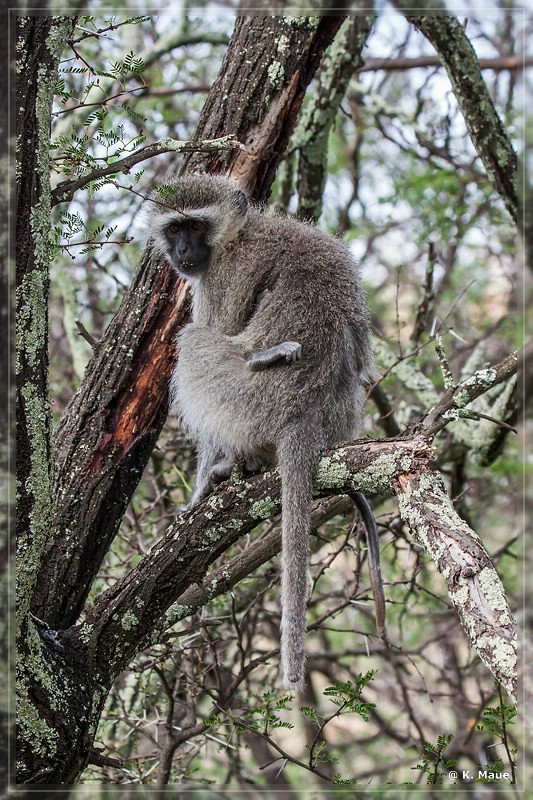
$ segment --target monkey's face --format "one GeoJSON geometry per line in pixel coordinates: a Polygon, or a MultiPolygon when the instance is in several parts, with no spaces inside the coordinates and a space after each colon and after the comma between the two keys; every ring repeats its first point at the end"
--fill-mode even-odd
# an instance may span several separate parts
{"type": "Polygon", "coordinates": [[[181,177],[173,182],[161,185],[155,191],[148,219],[153,247],[156,254],[163,257],[181,274],[194,282],[201,280],[222,249],[236,238],[246,222],[248,210],[248,201],[245,194],[228,180],[219,176],[191,174],[181,177]]]}
{"type": "Polygon", "coordinates": [[[200,218],[194,217],[176,217],[168,220],[163,230],[167,248],[167,257],[172,266],[180,273],[187,277],[199,277],[208,268],[212,255],[212,247],[210,243],[210,223],[200,218]]]}

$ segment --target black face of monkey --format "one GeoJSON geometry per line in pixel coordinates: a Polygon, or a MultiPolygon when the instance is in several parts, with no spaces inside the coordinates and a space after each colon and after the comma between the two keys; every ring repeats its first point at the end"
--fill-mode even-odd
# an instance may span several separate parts
{"type": "Polygon", "coordinates": [[[170,260],[175,269],[186,276],[197,275],[207,268],[212,254],[212,248],[208,241],[209,225],[206,221],[196,218],[188,218],[182,219],[178,218],[170,221],[164,230],[164,233],[168,243],[170,260]]]}

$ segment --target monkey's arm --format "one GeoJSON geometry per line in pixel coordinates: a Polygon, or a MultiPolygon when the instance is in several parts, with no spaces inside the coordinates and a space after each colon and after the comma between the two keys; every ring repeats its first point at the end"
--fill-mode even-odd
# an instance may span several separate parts
{"type": "MultiPolygon", "coordinates": [[[[285,341],[268,349],[263,351],[254,352],[247,361],[248,368],[252,371],[258,371],[266,368],[279,361],[292,362],[299,360],[301,357],[301,352],[302,348],[299,342],[289,341],[285,341]]],[[[265,309],[272,295],[272,291],[266,287],[260,291],[255,299],[252,319],[257,316],[258,312],[265,309]]]]}
{"type": "Polygon", "coordinates": [[[253,353],[247,361],[247,365],[250,370],[255,371],[264,369],[279,361],[294,362],[300,359],[302,348],[299,342],[285,341],[266,350],[253,353]]]}

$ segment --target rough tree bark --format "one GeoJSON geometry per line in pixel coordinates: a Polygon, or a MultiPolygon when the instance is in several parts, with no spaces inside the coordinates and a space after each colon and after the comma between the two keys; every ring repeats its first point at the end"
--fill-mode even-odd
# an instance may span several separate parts
{"type": "MultiPolygon", "coordinates": [[[[240,579],[279,551],[279,531],[273,532],[269,540],[260,540],[234,563],[226,564],[220,572],[204,582],[209,565],[260,522],[280,512],[280,479],[276,471],[247,479],[238,478],[219,488],[187,518],[178,517],[155,547],[137,566],[98,598],[81,623],[60,634],[60,642],[92,665],[100,683],[104,684],[128,664],[139,648],[140,640],[146,646],[157,643],[169,626],[190,615],[199,605],[228,590],[240,579]]],[[[480,539],[457,514],[437,474],[428,469],[433,453],[430,438],[420,435],[412,438],[361,442],[335,449],[324,456],[317,466],[314,487],[316,497],[358,491],[386,495],[393,487],[399,499],[401,513],[415,537],[434,560],[446,582],[448,592],[472,645],[512,697],[516,696],[517,637],[514,623],[501,582],[480,539]]]]}
{"type": "MultiPolygon", "coordinates": [[[[92,608],[88,609],[81,623],[59,633],[59,640],[68,654],[74,653],[97,674],[99,682],[105,685],[126,666],[139,649],[141,643],[145,647],[158,641],[164,630],[192,612],[192,607],[181,603],[181,596],[191,587],[200,586],[205,589],[204,602],[209,597],[210,583],[203,580],[210,564],[262,521],[280,512],[280,477],[276,471],[247,478],[235,478],[217,489],[210,497],[189,515],[177,517],[163,537],[137,566],[96,599],[92,608]]],[[[349,491],[372,491],[385,494],[390,492],[391,479],[406,472],[415,472],[426,466],[431,449],[426,440],[421,437],[417,439],[357,443],[332,451],[320,461],[316,471],[315,488],[317,497],[349,491]]]]}
{"type": "MultiPolygon", "coordinates": [[[[12,472],[15,456],[14,442],[11,433],[11,416],[4,412],[0,417],[0,599],[4,613],[0,615],[0,681],[3,686],[13,685],[13,663],[9,619],[9,601],[12,595],[13,571],[8,568],[14,557],[14,538],[8,534],[14,529],[14,507],[12,487],[14,483],[12,472]]],[[[14,187],[10,182],[4,181],[2,195],[3,205],[0,220],[0,376],[0,404],[3,409],[12,408],[15,388],[13,354],[12,349],[14,338],[12,306],[15,260],[14,237],[10,235],[15,196],[14,187]]],[[[13,774],[14,750],[14,723],[8,696],[4,691],[4,699],[0,703],[0,793],[3,794],[7,786],[9,774],[13,774]]],[[[4,164],[12,160],[14,153],[12,130],[7,116],[0,120],[0,158],[4,164]]],[[[0,50],[8,52],[10,38],[14,32],[12,22],[4,11],[3,23],[0,33],[0,50]]],[[[7,108],[12,94],[5,80],[0,89],[0,105],[7,108]]]]}
{"type": "Polygon", "coordinates": [[[16,269],[17,353],[17,471],[20,487],[18,496],[17,537],[19,555],[24,557],[27,568],[21,573],[23,606],[19,606],[19,622],[25,617],[29,592],[26,587],[31,589],[50,527],[50,430],[51,416],[48,388],[48,312],[49,254],[48,249],[50,208],[48,152],[50,137],[50,117],[53,87],[52,76],[56,74],[60,51],[73,25],[70,21],[55,21],[49,17],[20,18],[17,34],[18,39],[26,45],[20,52],[16,95],[18,156],[19,163],[24,165],[17,180],[16,215],[17,262],[16,269]],[[37,505],[40,513],[33,513],[37,505]]]}
{"type": "MultiPolygon", "coordinates": [[[[39,17],[21,21],[24,76],[20,85],[25,94],[21,122],[23,137],[35,130],[40,138],[20,156],[26,158],[24,174],[39,182],[36,189],[21,183],[21,248],[29,266],[21,262],[20,474],[24,483],[19,521],[22,553],[20,620],[20,783],[73,784],[91,757],[91,746],[103,703],[117,672],[104,666],[110,655],[104,647],[88,654],[78,638],[66,636],[62,644],[55,631],[70,628],[81,611],[93,578],[111,542],[166,417],[168,381],[175,356],[174,339],[187,314],[186,288],[165,265],[156,262],[146,253],[119,310],[95,351],[81,385],[55,431],[55,459],[51,475],[46,351],[47,249],[49,217],[48,150],[51,95],[59,54],[70,32],[66,21],[39,17]],[[35,228],[36,211],[41,211],[39,229],[35,228]],[[43,123],[34,125],[38,112],[43,123]],[[30,602],[35,616],[27,615],[30,602]]],[[[259,16],[238,18],[219,79],[208,100],[197,132],[198,140],[236,134],[247,150],[189,160],[191,168],[234,174],[256,199],[264,199],[293,127],[306,89],[325,51],[342,23],[342,18],[276,18],[259,16]],[[220,90],[226,98],[221,115],[220,90]]],[[[134,624],[132,630],[133,654],[142,639],[134,624]]]]}
{"type": "Polygon", "coordinates": [[[517,681],[517,636],[516,627],[500,580],[490,558],[477,534],[459,517],[444,487],[440,476],[427,470],[416,473],[404,473],[395,481],[400,513],[415,538],[432,558],[446,582],[447,591],[471,645],[512,698],[516,701],[517,681]]]}

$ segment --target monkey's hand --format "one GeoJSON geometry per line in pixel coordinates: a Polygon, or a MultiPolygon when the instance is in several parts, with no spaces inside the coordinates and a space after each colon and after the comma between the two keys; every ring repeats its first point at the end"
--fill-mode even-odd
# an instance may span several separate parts
{"type": "Polygon", "coordinates": [[[302,347],[300,343],[291,341],[286,341],[266,350],[254,353],[250,357],[247,362],[248,368],[253,371],[258,371],[266,368],[279,361],[290,362],[295,362],[301,358],[302,347]]]}

